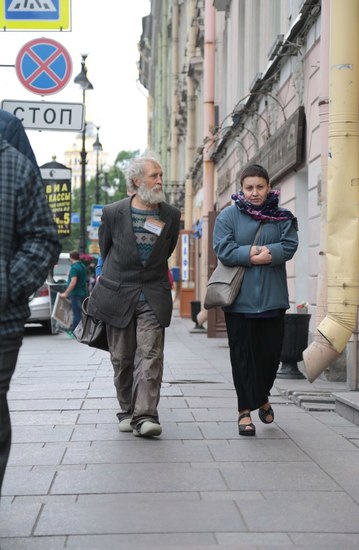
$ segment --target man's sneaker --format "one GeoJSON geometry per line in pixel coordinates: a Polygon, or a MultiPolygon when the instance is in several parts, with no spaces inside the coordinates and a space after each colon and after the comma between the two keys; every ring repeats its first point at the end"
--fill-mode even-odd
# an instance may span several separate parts
{"type": "Polygon", "coordinates": [[[162,429],[160,424],[150,421],[145,421],[137,425],[133,430],[133,434],[136,436],[143,436],[145,437],[158,436],[162,433],[162,429]]]}
{"type": "Polygon", "coordinates": [[[67,330],[67,335],[70,339],[74,339],[75,337],[72,331],[70,329],[68,332],[67,330]]]}
{"type": "Polygon", "coordinates": [[[122,432],[131,432],[133,431],[133,427],[131,425],[131,417],[125,417],[121,420],[119,420],[119,431],[122,432]]]}

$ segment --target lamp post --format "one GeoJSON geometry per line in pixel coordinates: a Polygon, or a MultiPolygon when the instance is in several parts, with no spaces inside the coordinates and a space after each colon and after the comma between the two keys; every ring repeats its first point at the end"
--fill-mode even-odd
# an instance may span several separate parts
{"type": "Polygon", "coordinates": [[[110,166],[106,164],[102,166],[102,172],[104,176],[104,181],[103,190],[105,191],[106,199],[105,197],[106,205],[109,197],[112,197],[115,191],[109,183],[109,178],[110,166]]]}
{"type": "MultiPolygon", "coordinates": [[[[86,159],[87,155],[86,148],[86,121],[85,119],[82,134],[82,148],[80,153],[81,163],[81,179],[80,202],[80,229],[79,252],[84,254],[86,251],[86,244],[87,240],[86,235],[87,231],[86,226],[86,159]]],[[[83,98],[84,112],[85,110],[85,94],[87,90],[92,90],[93,86],[87,77],[87,73],[86,62],[87,54],[82,54],[81,69],[80,73],[74,78],[74,83],[78,84],[82,90],[83,94],[83,98]]]]}
{"type": "Polygon", "coordinates": [[[93,144],[93,149],[96,153],[96,181],[95,196],[95,200],[96,204],[100,204],[100,181],[99,160],[99,153],[103,150],[101,142],[99,140],[99,128],[101,127],[96,127],[97,133],[95,142],[93,144]]]}

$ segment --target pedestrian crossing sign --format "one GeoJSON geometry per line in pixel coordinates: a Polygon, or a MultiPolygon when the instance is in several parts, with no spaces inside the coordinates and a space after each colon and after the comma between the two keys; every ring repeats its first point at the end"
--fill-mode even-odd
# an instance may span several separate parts
{"type": "Polygon", "coordinates": [[[60,30],[58,31],[70,30],[70,0],[0,0],[0,28],[5,31],[8,30],[60,30]]]}

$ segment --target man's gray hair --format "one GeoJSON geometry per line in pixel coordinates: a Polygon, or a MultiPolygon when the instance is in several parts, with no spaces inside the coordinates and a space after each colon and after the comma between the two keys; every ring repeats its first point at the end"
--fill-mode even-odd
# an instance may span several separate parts
{"type": "Polygon", "coordinates": [[[159,161],[155,154],[155,153],[148,151],[142,156],[131,160],[126,170],[126,182],[127,188],[130,193],[133,193],[137,191],[137,187],[134,182],[135,179],[142,179],[144,175],[144,167],[147,161],[153,162],[161,166],[159,161]]]}

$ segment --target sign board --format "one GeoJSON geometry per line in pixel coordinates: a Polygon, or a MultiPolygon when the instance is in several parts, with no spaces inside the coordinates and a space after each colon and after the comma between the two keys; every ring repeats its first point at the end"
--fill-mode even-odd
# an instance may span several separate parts
{"type": "Polygon", "coordinates": [[[98,205],[94,204],[93,206],[92,204],[91,223],[91,227],[93,228],[97,228],[100,226],[101,222],[102,213],[103,209],[103,205],[98,205]]]}
{"type": "Polygon", "coordinates": [[[81,103],[65,103],[47,102],[41,101],[37,102],[10,100],[3,100],[1,105],[3,110],[7,111],[19,118],[26,129],[65,131],[82,131],[84,123],[84,105],[81,103]]]}
{"type": "Polygon", "coordinates": [[[67,50],[59,43],[54,40],[46,38],[35,39],[25,44],[21,49],[16,58],[15,67],[18,78],[25,88],[36,94],[43,95],[53,94],[58,92],[66,86],[70,79],[72,71],[72,63],[71,58],[67,50]]]}
{"type": "Polygon", "coordinates": [[[72,308],[70,300],[66,299],[60,298],[60,291],[56,295],[54,306],[52,311],[51,316],[54,319],[64,328],[68,330],[71,327],[73,318],[72,308]]]}
{"type": "Polygon", "coordinates": [[[98,227],[93,227],[89,226],[91,227],[88,230],[88,237],[90,241],[98,241],[98,227]]]}
{"type": "Polygon", "coordinates": [[[71,169],[67,168],[47,168],[41,167],[41,173],[43,180],[48,180],[46,179],[55,180],[70,180],[72,172],[71,169]]]}
{"type": "Polygon", "coordinates": [[[59,237],[62,238],[67,237],[71,235],[71,169],[41,168],[41,175],[43,179],[45,194],[53,215],[54,220],[56,224],[59,237]],[[66,179],[60,177],[66,175],[66,179]]]}
{"type": "Polygon", "coordinates": [[[182,281],[188,281],[189,279],[189,235],[187,234],[183,234],[181,235],[182,245],[182,252],[181,265],[182,281]]]}
{"type": "MultiPolygon", "coordinates": [[[[304,106],[300,106],[264,144],[255,156],[251,158],[250,163],[263,165],[268,171],[272,184],[282,179],[285,175],[299,167],[303,161],[304,150],[305,122],[305,117],[304,106]]],[[[236,180],[239,181],[239,173],[236,180]]]]}
{"type": "Polygon", "coordinates": [[[24,0],[0,0],[0,25],[3,30],[57,30],[59,31],[70,30],[71,21],[70,18],[70,0],[38,0],[34,1],[24,0]]]}

